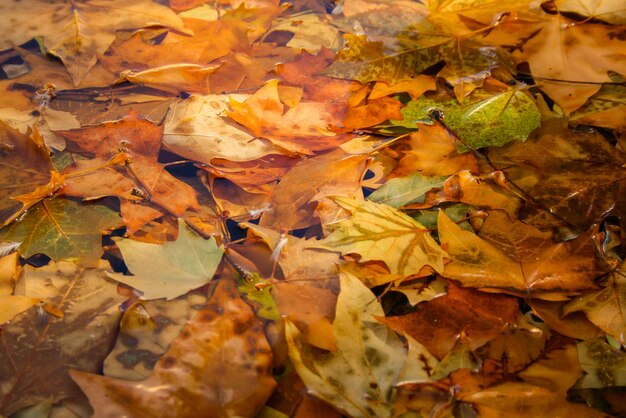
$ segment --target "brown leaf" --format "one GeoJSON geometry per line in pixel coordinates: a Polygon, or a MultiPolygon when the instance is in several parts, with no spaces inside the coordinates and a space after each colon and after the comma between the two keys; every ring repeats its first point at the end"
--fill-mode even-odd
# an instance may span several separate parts
{"type": "Polygon", "coordinates": [[[9,415],[21,408],[50,400],[55,401],[80,394],[79,390],[69,377],[67,371],[72,368],[94,372],[98,370],[112,343],[120,316],[118,305],[125,299],[116,293],[116,284],[107,277],[103,269],[81,269],[71,262],[52,263],[42,268],[25,267],[24,275],[21,279],[22,296],[37,297],[46,301],[63,313],[63,317],[52,316],[41,306],[32,308],[16,317],[10,324],[2,327],[0,334],[0,352],[4,361],[0,362],[0,379],[3,383],[0,393],[0,410],[2,414],[9,415]]]}
{"type": "Polygon", "coordinates": [[[508,327],[515,323],[519,310],[517,300],[509,296],[485,293],[470,289],[461,288],[451,284],[448,288],[448,294],[417,305],[415,311],[401,316],[390,316],[380,320],[397,332],[408,334],[426,347],[437,359],[442,359],[454,346],[462,331],[469,340],[470,347],[474,350],[495,337],[508,327]]]}
{"type": "Polygon", "coordinates": [[[272,355],[264,333],[262,322],[254,316],[253,311],[240,297],[233,281],[225,276],[219,282],[207,306],[194,315],[173,342],[165,355],[160,358],[147,380],[136,382],[118,380],[75,370],[71,372],[72,377],[88,396],[95,411],[95,417],[135,416],[139,413],[152,416],[187,417],[199,417],[254,416],[261,408],[273,390],[276,383],[271,375],[272,355]]]}

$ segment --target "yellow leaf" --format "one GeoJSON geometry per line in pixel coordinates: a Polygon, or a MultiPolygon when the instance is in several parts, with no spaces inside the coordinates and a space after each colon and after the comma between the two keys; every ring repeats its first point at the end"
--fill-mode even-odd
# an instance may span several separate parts
{"type": "Polygon", "coordinates": [[[361,261],[383,260],[393,274],[401,274],[405,276],[419,274],[423,268],[429,267],[438,272],[443,271],[443,260],[448,256],[434,240],[427,229],[419,223],[403,213],[389,206],[368,201],[361,201],[335,196],[334,201],[343,208],[351,212],[352,216],[348,219],[327,225],[332,234],[313,246],[347,254],[354,253],[361,255],[361,261]]]}

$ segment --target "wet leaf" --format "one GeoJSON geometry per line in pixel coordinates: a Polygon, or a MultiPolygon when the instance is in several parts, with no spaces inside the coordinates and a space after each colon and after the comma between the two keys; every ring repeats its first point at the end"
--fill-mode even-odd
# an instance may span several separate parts
{"type": "Polygon", "coordinates": [[[581,368],[586,372],[582,379],[577,382],[576,388],[601,388],[613,386],[624,386],[626,383],[626,356],[622,351],[611,346],[601,339],[591,339],[577,344],[578,356],[581,368]]]}
{"type": "Polygon", "coordinates": [[[124,239],[115,242],[120,249],[126,264],[133,275],[112,274],[109,276],[142,292],[142,299],[151,299],[166,298],[170,300],[206,284],[212,279],[223,254],[223,249],[217,245],[214,236],[207,240],[195,234],[179,218],[179,235],[176,241],[168,242],[163,245],[159,245],[124,239]]]}
{"type": "Polygon", "coordinates": [[[0,45],[2,49],[23,43],[34,37],[42,36],[46,47],[51,53],[61,59],[71,75],[75,85],[79,84],[89,70],[96,62],[98,54],[102,54],[115,38],[115,30],[134,29],[157,24],[183,30],[182,21],[169,9],[150,0],[141,0],[137,2],[129,3],[122,0],[115,0],[105,3],[93,0],[85,0],[78,2],[64,1],[52,3],[42,0],[31,0],[20,4],[19,9],[7,4],[0,8],[0,12],[5,18],[0,29],[3,41],[0,45]],[[56,16],[54,20],[47,19],[52,15],[56,16]]]}
{"type": "Polygon", "coordinates": [[[0,377],[3,383],[0,393],[0,411],[7,416],[23,407],[50,400],[56,401],[81,393],[68,375],[68,369],[73,368],[94,372],[98,371],[113,339],[120,316],[118,305],[125,299],[117,294],[115,284],[107,278],[104,269],[82,269],[71,263],[61,262],[38,268],[26,266],[20,281],[24,290],[20,296],[41,298],[64,312],[63,318],[52,316],[40,307],[34,307],[16,317],[10,324],[3,326],[0,334],[2,355],[6,361],[0,362],[0,377]]]}
{"type": "Polygon", "coordinates": [[[35,297],[27,297],[13,294],[16,280],[21,270],[18,266],[18,254],[16,252],[3,256],[0,260],[0,325],[5,323],[24,311],[25,311],[42,300],[35,297]]]}
{"type": "MultiPolygon", "coordinates": [[[[303,342],[301,334],[291,322],[286,322],[286,331],[290,357],[297,371],[311,394],[325,400],[350,416],[375,417],[392,417],[393,386],[397,381],[403,368],[408,366],[412,368],[415,361],[420,361],[414,358],[407,360],[407,351],[399,337],[385,326],[379,323],[375,317],[384,315],[382,309],[375,297],[357,278],[348,273],[342,273],[341,278],[341,291],[338,298],[335,320],[333,326],[336,338],[337,351],[323,354],[317,352],[303,342]]],[[[426,351],[422,349],[421,353],[424,357],[423,365],[415,370],[424,376],[428,376],[424,371],[431,357],[426,351]]],[[[403,376],[403,380],[414,378],[403,376]]]]}
{"type": "Polygon", "coordinates": [[[22,218],[1,230],[3,239],[22,242],[19,248],[20,255],[26,258],[39,253],[44,254],[55,260],[69,260],[78,262],[85,266],[95,266],[103,253],[101,242],[101,238],[106,231],[121,226],[121,220],[116,212],[103,205],[92,203],[82,204],[69,200],[57,198],[45,199],[31,208],[22,218]]]}
{"type": "Polygon", "coordinates": [[[423,226],[403,213],[389,206],[372,202],[336,197],[335,202],[351,213],[351,217],[333,224],[328,225],[331,231],[326,238],[310,246],[340,252],[344,254],[359,254],[362,261],[379,260],[384,261],[392,273],[406,276],[419,274],[422,269],[429,268],[439,272],[443,270],[443,262],[447,255],[445,251],[441,249],[423,226]]]}
{"type": "Polygon", "coordinates": [[[442,102],[423,97],[411,102],[402,111],[404,119],[395,124],[413,129],[417,123],[431,123],[430,115],[434,108],[440,110],[444,113],[441,121],[458,137],[457,148],[460,152],[466,152],[468,148],[476,149],[491,146],[501,146],[513,140],[525,141],[533,130],[540,126],[540,114],[534,100],[521,90],[510,90],[478,101],[473,101],[460,105],[454,99],[442,102]]]}
{"type": "Polygon", "coordinates": [[[621,344],[626,344],[626,318],[624,317],[626,310],[626,268],[624,264],[620,269],[614,272],[603,289],[585,294],[577,297],[563,307],[563,315],[567,315],[571,313],[581,311],[585,313],[589,320],[621,344]]]}
{"type": "Polygon", "coordinates": [[[165,148],[182,156],[190,159],[208,164],[215,158],[222,158],[231,161],[248,161],[257,159],[269,154],[276,154],[281,152],[267,142],[255,137],[247,132],[228,123],[225,117],[227,106],[228,97],[236,100],[245,101],[246,95],[211,95],[207,96],[194,96],[184,101],[177,102],[172,105],[164,123],[164,131],[163,142],[165,148]]]}
{"type": "Polygon", "coordinates": [[[494,287],[522,293],[530,292],[537,297],[551,299],[551,292],[579,292],[585,289],[594,289],[596,285],[594,279],[601,274],[601,269],[596,265],[593,246],[588,233],[568,242],[555,243],[550,239],[551,234],[542,232],[531,226],[518,221],[511,223],[503,212],[491,211],[479,236],[462,229],[448,218],[444,213],[440,211],[438,229],[440,241],[452,260],[446,265],[442,275],[447,278],[457,280],[466,286],[490,288],[494,287]]]}
{"type": "Polygon", "coordinates": [[[253,311],[239,296],[233,281],[226,276],[219,280],[207,307],[195,314],[172,343],[166,354],[160,358],[150,376],[145,380],[137,382],[119,380],[74,370],[71,375],[88,397],[98,416],[134,415],[138,412],[158,416],[162,414],[165,406],[170,417],[182,417],[196,416],[198,411],[211,416],[254,416],[262,407],[274,388],[275,382],[271,374],[272,354],[264,333],[262,322],[255,317],[253,311]]]}
{"type": "Polygon", "coordinates": [[[382,203],[395,208],[398,208],[407,204],[418,202],[423,203],[427,192],[434,188],[442,187],[445,177],[424,176],[418,173],[414,173],[406,177],[401,177],[390,179],[381,187],[368,196],[368,199],[377,203],[382,203]]]}
{"type": "Polygon", "coordinates": [[[580,124],[596,126],[615,129],[624,129],[626,125],[624,121],[623,116],[626,111],[626,86],[622,85],[606,84],[594,95],[590,97],[587,103],[571,114],[571,121],[576,124],[580,124]]]}

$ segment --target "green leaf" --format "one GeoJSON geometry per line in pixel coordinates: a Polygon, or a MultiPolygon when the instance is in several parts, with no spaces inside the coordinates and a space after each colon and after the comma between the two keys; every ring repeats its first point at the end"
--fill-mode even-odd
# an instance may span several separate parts
{"type": "Polygon", "coordinates": [[[425,227],[403,213],[387,205],[341,197],[337,197],[333,200],[342,207],[352,213],[352,217],[327,226],[331,233],[326,238],[311,245],[313,247],[337,251],[343,254],[355,253],[361,255],[361,261],[382,260],[389,268],[391,273],[406,276],[416,274],[425,266],[429,266],[438,272],[443,271],[443,259],[448,255],[438,245],[425,227]]]}
{"type": "Polygon", "coordinates": [[[238,282],[238,289],[244,298],[253,303],[253,309],[258,317],[275,321],[280,319],[280,314],[271,293],[271,287],[268,280],[261,278],[257,273],[251,273],[247,277],[241,276],[238,282]]]}
{"type": "Polygon", "coordinates": [[[1,235],[3,240],[21,242],[19,252],[22,257],[27,258],[36,254],[42,253],[57,261],[62,260],[76,261],[85,266],[94,266],[102,255],[101,236],[105,231],[122,225],[121,219],[117,213],[103,205],[88,203],[78,203],[71,200],[57,198],[45,199],[28,210],[26,215],[4,228],[1,235]]]}
{"type": "Polygon", "coordinates": [[[338,297],[335,317],[333,328],[336,339],[337,350],[333,352],[321,352],[306,344],[301,333],[292,322],[286,320],[286,333],[290,358],[310,393],[326,401],[349,416],[358,417],[389,417],[393,415],[392,404],[395,396],[394,385],[402,381],[422,381],[428,378],[428,371],[437,364],[435,359],[418,343],[414,342],[411,356],[407,356],[407,350],[398,336],[375,318],[384,315],[383,309],[373,293],[355,276],[346,272],[341,272],[340,277],[341,290],[338,297]]]}
{"type": "Polygon", "coordinates": [[[591,339],[577,344],[578,356],[581,368],[587,373],[576,384],[576,388],[602,388],[614,386],[626,386],[626,354],[621,350],[612,347],[602,339],[591,339]]]}
{"type": "Polygon", "coordinates": [[[208,241],[194,233],[179,218],[179,235],[177,240],[160,245],[125,239],[117,241],[125,262],[133,276],[128,276],[120,274],[110,274],[112,278],[135,288],[143,292],[142,299],[152,299],[165,298],[169,300],[184,294],[209,282],[213,276],[221,260],[224,251],[217,244],[213,236],[208,241]]]}
{"type": "Polygon", "coordinates": [[[431,176],[424,176],[419,173],[414,173],[408,176],[395,178],[388,181],[378,189],[368,196],[369,200],[379,203],[383,203],[394,208],[398,208],[407,204],[416,202],[423,203],[425,198],[425,193],[436,187],[442,187],[442,183],[446,180],[447,177],[431,176]]]}
{"type": "Polygon", "coordinates": [[[426,121],[430,112],[434,109],[442,110],[444,116],[442,121],[460,140],[457,144],[457,149],[461,152],[468,151],[468,147],[475,149],[492,146],[501,146],[513,140],[525,141],[533,130],[539,127],[541,115],[534,100],[525,93],[518,90],[510,90],[476,101],[462,105],[454,100],[437,101],[426,97],[420,98],[409,103],[402,113],[405,118],[401,121],[392,121],[393,124],[405,127],[415,127],[417,123],[432,123],[426,121]]]}

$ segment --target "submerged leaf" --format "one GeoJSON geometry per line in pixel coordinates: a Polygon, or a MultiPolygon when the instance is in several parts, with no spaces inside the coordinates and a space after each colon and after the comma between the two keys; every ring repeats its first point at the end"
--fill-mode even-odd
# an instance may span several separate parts
{"type": "Polygon", "coordinates": [[[0,334],[0,356],[4,359],[0,364],[0,413],[7,416],[23,407],[50,400],[56,401],[80,394],[66,371],[71,368],[94,372],[98,371],[114,338],[120,315],[119,304],[125,299],[117,294],[115,283],[107,278],[103,269],[81,269],[72,263],[62,262],[39,268],[25,267],[24,276],[20,279],[23,290],[22,296],[39,298],[62,313],[62,317],[50,315],[42,306],[34,307],[19,315],[7,325],[3,325],[0,334]]]}
{"type": "Polygon", "coordinates": [[[117,245],[121,251],[125,262],[133,275],[111,274],[110,277],[142,291],[142,299],[175,298],[208,283],[212,278],[222,258],[223,250],[216,242],[214,236],[207,240],[195,234],[179,219],[179,235],[176,241],[168,242],[163,245],[159,245],[127,239],[118,240],[117,245]]]}
{"type": "Polygon", "coordinates": [[[70,200],[58,198],[45,199],[31,208],[26,215],[3,229],[2,234],[2,239],[22,242],[18,253],[26,258],[39,253],[45,254],[54,260],[69,260],[76,261],[85,266],[94,266],[102,254],[101,237],[108,230],[121,226],[121,219],[117,213],[103,205],[92,203],[77,203],[70,200]]]}
{"type": "Polygon", "coordinates": [[[578,356],[580,366],[586,373],[576,385],[577,388],[601,388],[615,386],[626,386],[626,354],[621,350],[611,346],[602,339],[592,339],[581,342],[577,344],[578,356]]]}
{"type": "Polygon", "coordinates": [[[172,343],[166,354],[160,358],[148,379],[136,382],[119,380],[74,370],[71,375],[88,397],[98,416],[106,417],[121,416],[165,416],[175,418],[200,417],[255,416],[270,396],[276,384],[271,374],[272,352],[266,339],[262,322],[254,316],[252,309],[240,298],[232,278],[222,277],[219,282],[207,306],[195,314],[172,343]]]}
{"type": "Polygon", "coordinates": [[[369,200],[379,203],[382,203],[395,208],[398,208],[404,205],[417,202],[424,203],[425,193],[434,188],[441,187],[446,177],[424,176],[419,173],[414,173],[408,176],[390,179],[382,186],[368,196],[369,200]]]}

